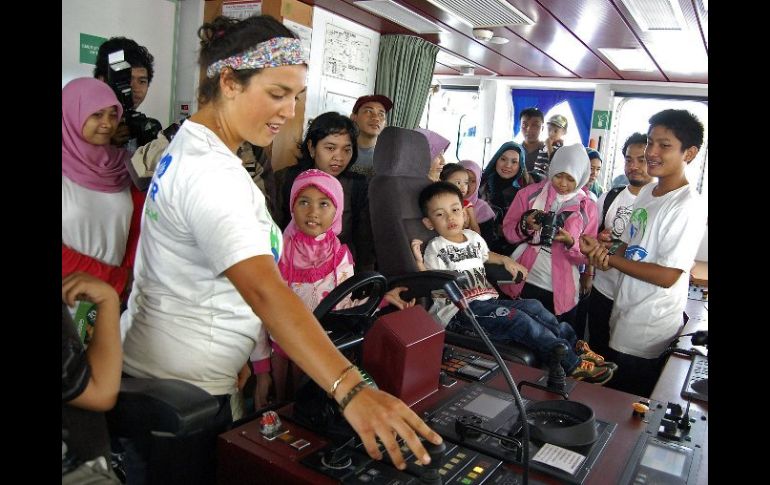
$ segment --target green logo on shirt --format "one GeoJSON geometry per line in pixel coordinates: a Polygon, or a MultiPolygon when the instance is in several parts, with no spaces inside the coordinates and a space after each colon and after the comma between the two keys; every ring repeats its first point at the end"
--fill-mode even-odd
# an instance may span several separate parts
{"type": "Polygon", "coordinates": [[[648,214],[645,208],[638,208],[633,211],[630,221],[631,223],[630,234],[633,239],[638,231],[642,237],[645,232],[648,219],[648,214]]]}
{"type": "Polygon", "coordinates": [[[276,263],[280,260],[280,232],[274,222],[271,226],[270,237],[271,251],[274,257],[276,263]]]}

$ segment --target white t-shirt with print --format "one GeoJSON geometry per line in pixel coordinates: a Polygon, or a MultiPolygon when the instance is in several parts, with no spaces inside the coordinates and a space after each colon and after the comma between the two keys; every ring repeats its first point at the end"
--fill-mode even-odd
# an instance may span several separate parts
{"type": "Polygon", "coordinates": [[[78,252],[113,266],[120,266],[124,258],[133,208],[133,204],[129,187],[114,193],[96,191],[79,185],[62,174],[62,243],[78,252]]]}
{"type": "MultiPolygon", "coordinates": [[[[450,270],[463,273],[470,281],[470,285],[460,285],[464,295],[469,301],[495,298],[499,295],[487,280],[484,264],[487,260],[489,255],[489,249],[484,239],[477,233],[469,229],[462,230],[467,241],[460,243],[454,243],[441,236],[434,237],[427,245],[423,258],[425,267],[429,270],[450,270]]],[[[456,307],[443,291],[434,292],[434,303],[430,311],[445,327],[458,310],[456,307]]]]}
{"type": "Polygon", "coordinates": [[[128,327],[124,343],[124,371],[137,377],[176,378],[192,383],[215,395],[235,393],[238,372],[257,345],[254,357],[269,357],[269,346],[262,323],[223,272],[235,264],[253,256],[270,255],[277,261],[282,243],[282,234],[267,212],[265,198],[244,168],[242,163],[211,130],[187,119],[158,164],[147,194],[135,267],[135,278],[127,310],[128,327]]]}
{"type": "MultiPolygon", "coordinates": [[[[611,228],[611,235],[612,239],[621,239],[632,213],[636,196],[626,187],[624,190],[620,191],[610,205],[604,218],[604,228],[611,228]]],[[[616,268],[611,268],[606,271],[596,270],[593,283],[593,290],[598,291],[607,298],[614,300],[615,295],[618,285],[618,281],[621,273],[616,268]]],[[[602,213],[604,204],[607,196],[610,192],[603,192],[598,201],[598,214],[602,213]]]]}
{"type": "Polygon", "coordinates": [[[651,183],[642,188],[636,199],[630,222],[621,238],[629,244],[625,254],[626,259],[645,262],[683,270],[677,282],[668,289],[622,274],[610,321],[610,347],[623,353],[649,359],[658,357],[674,338],[683,324],[683,313],[688,295],[689,273],[706,226],[706,215],[705,204],[691,184],[655,198],[651,193],[657,184],[651,183]]]}

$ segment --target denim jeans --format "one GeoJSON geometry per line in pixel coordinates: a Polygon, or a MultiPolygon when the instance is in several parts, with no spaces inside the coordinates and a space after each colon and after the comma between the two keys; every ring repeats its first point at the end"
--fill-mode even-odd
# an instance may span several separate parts
{"type": "MultiPolygon", "coordinates": [[[[475,300],[470,302],[469,307],[491,340],[503,343],[513,341],[528,347],[535,351],[542,362],[548,363],[554,345],[561,342],[569,348],[562,360],[561,364],[568,376],[581,362],[575,351],[576,336],[571,326],[565,322],[559,322],[553,314],[545,309],[538,300],[528,299],[501,300],[494,298],[486,300],[475,300]]],[[[452,331],[452,327],[464,329],[472,328],[472,324],[462,312],[458,312],[448,323],[448,328],[452,331]]]]}

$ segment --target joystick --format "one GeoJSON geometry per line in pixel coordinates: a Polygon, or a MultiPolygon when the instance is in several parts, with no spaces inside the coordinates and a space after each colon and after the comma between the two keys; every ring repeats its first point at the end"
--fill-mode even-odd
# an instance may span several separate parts
{"type": "Polygon", "coordinates": [[[348,446],[353,444],[355,437],[353,437],[338,446],[335,446],[331,448],[325,453],[321,459],[321,463],[325,466],[332,469],[344,469],[348,467],[352,464],[352,460],[348,446]]]}
{"type": "Polygon", "coordinates": [[[425,440],[423,444],[431,459],[430,464],[423,465],[423,469],[420,478],[420,483],[434,485],[440,485],[444,483],[439,473],[439,469],[443,466],[443,460],[446,450],[446,445],[443,441],[439,446],[425,440]]]}
{"type": "Polygon", "coordinates": [[[561,364],[562,359],[566,354],[568,350],[567,346],[563,343],[557,343],[552,350],[549,363],[549,370],[547,383],[547,387],[561,391],[565,391],[566,381],[566,374],[561,364]]]}

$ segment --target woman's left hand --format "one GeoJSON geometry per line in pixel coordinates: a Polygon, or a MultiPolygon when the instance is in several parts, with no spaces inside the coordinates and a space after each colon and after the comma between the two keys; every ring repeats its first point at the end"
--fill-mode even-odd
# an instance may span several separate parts
{"type": "Polygon", "coordinates": [[[409,288],[401,286],[400,287],[396,287],[387,292],[384,296],[384,299],[401,310],[414,306],[417,300],[414,298],[408,302],[402,299],[401,299],[400,295],[403,291],[407,291],[409,288]]]}
{"type": "Polygon", "coordinates": [[[562,243],[569,248],[573,246],[575,241],[574,240],[570,233],[563,228],[559,228],[559,232],[553,239],[562,243]]]}

